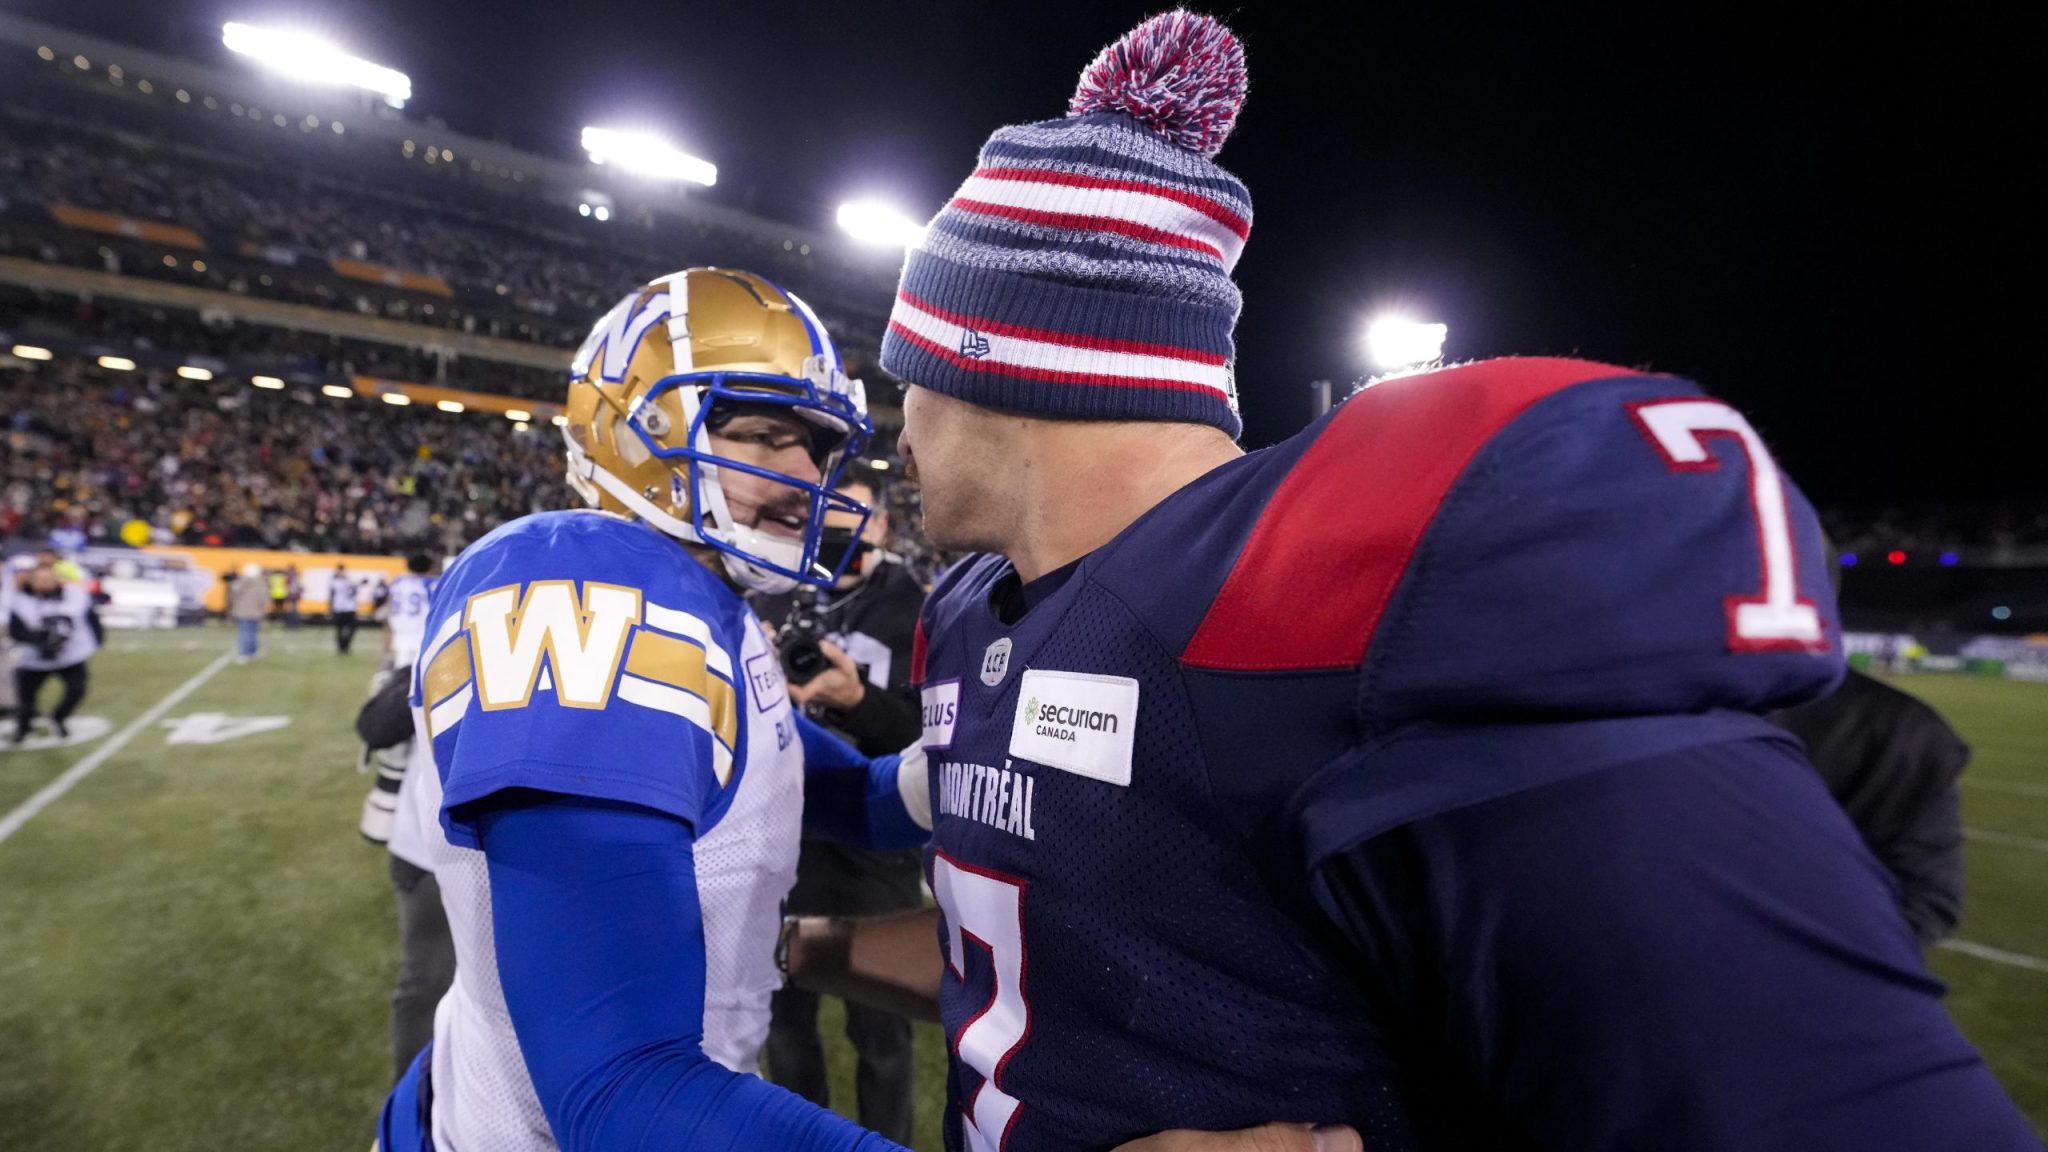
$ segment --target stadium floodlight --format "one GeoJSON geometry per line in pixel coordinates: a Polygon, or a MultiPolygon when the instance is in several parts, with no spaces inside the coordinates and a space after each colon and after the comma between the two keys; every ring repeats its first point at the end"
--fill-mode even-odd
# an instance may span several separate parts
{"type": "Polygon", "coordinates": [[[458,401],[444,400],[437,401],[436,407],[441,411],[451,413],[460,413],[466,410],[465,405],[458,401]]]}
{"type": "Polygon", "coordinates": [[[412,403],[411,397],[403,393],[395,392],[388,392],[381,395],[383,402],[396,406],[406,406],[412,403]]]}
{"type": "Polygon", "coordinates": [[[351,398],[354,394],[353,390],[347,386],[332,384],[322,385],[321,392],[330,398],[343,399],[351,398]]]}
{"type": "Polygon", "coordinates": [[[18,344],[12,347],[11,352],[14,357],[25,360],[46,361],[53,359],[53,354],[49,349],[37,346],[18,344]]]}
{"type": "Polygon", "coordinates": [[[101,367],[111,370],[126,371],[133,371],[137,364],[131,359],[116,356],[104,355],[97,358],[97,364],[101,367]]]}
{"type": "Polygon", "coordinates": [[[886,471],[889,467],[888,461],[884,459],[874,459],[869,462],[871,467],[875,470],[880,471],[886,471]]]}
{"type": "Polygon", "coordinates": [[[896,208],[878,201],[856,201],[841,204],[836,213],[836,220],[840,228],[859,243],[882,247],[908,247],[917,243],[924,235],[926,228],[896,208]]]}
{"type": "Polygon", "coordinates": [[[531,419],[531,413],[525,410],[515,409],[509,409],[504,414],[507,418],[516,422],[524,422],[531,419]]]}
{"type": "Polygon", "coordinates": [[[180,378],[198,381],[208,381],[214,378],[211,370],[202,367],[191,365],[182,365],[176,369],[176,373],[180,378]]]}
{"type": "Polygon", "coordinates": [[[400,109],[412,95],[411,81],[405,74],[346,53],[334,44],[309,33],[277,28],[262,28],[237,22],[223,24],[222,41],[229,50],[248,56],[261,65],[301,81],[357,87],[380,95],[389,106],[400,109]]]}
{"type": "Polygon", "coordinates": [[[712,163],[683,152],[667,142],[648,134],[587,126],[582,129],[581,142],[593,164],[602,165],[612,163],[631,171],[655,177],[685,181],[709,187],[716,183],[717,169],[712,163]]]}
{"type": "Polygon", "coordinates": [[[1373,319],[1367,327],[1365,338],[1366,351],[1373,367],[1387,371],[1428,363],[1440,359],[1447,334],[1447,326],[1440,323],[1426,323],[1395,315],[1385,315],[1373,319]]]}
{"type": "Polygon", "coordinates": [[[260,389],[273,390],[282,390],[285,386],[285,382],[278,377],[258,375],[251,378],[251,385],[260,389]]]}

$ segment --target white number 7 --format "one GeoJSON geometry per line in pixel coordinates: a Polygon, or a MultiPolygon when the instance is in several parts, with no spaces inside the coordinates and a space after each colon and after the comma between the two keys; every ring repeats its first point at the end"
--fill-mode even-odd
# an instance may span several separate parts
{"type": "Polygon", "coordinates": [[[1821,617],[1812,602],[1799,596],[1794,548],[1781,476],[1762,440],[1740,413],[1718,400],[1690,399],[1659,401],[1630,405],[1630,410],[1674,471],[1716,471],[1722,464],[1708,449],[1704,438],[1717,435],[1734,438],[1749,463],[1751,499],[1757,527],[1763,587],[1757,596],[1727,596],[1728,644],[1733,651],[1822,650],[1827,642],[1821,617]]]}
{"type": "Polygon", "coordinates": [[[1021,913],[1023,884],[955,861],[935,851],[932,864],[932,887],[946,920],[948,958],[956,979],[965,984],[965,944],[971,941],[989,952],[993,983],[990,1002],[968,1019],[953,1040],[959,1059],[982,1076],[982,1081],[962,1107],[964,1135],[974,1152],[1000,1152],[1022,1105],[999,1086],[1004,1063],[1022,1044],[1030,1029],[1030,1013],[1024,990],[1025,960],[1021,913]]]}

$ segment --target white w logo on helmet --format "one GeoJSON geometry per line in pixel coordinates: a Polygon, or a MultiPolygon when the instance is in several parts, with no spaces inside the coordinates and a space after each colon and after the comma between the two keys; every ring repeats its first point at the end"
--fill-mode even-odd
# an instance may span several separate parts
{"type": "Polygon", "coordinates": [[[599,377],[610,384],[622,382],[641,339],[652,325],[668,318],[670,298],[667,292],[659,292],[641,301],[635,296],[622,301],[595,326],[577,352],[571,364],[571,376],[584,377],[589,375],[593,362],[602,357],[599,377]]]}

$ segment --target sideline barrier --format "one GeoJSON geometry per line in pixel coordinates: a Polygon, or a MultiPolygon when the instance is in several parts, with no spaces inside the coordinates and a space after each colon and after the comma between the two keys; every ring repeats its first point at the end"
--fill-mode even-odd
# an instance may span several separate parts
{"type": "MultiPolygon", "coordinates": [[[[226,590],[222,577],[229,573],[238,573],[244,565],[253,561],[263,566],[266,582],[269,574],[295,564],[301,579],[300,613],[317,615],[328,612],[329,580],[337,564],[346,566],[352,575],[380,577],[386,583],[406,572],[404,558],[384,555],[362,555],[174,545],[147,545],[143,552],[185,558],[194,568],[213,575],[201,598],[207,610],[220,613],[226,611],[226,590]]],[[[368,603],[367,596],[361,597],[359,607],[368,603]]]]}
{"type": "Polygon", "coordinates": [[[1855,668],[1893,673],[1926,672],[1949,672],[2003,679],[2048,682],[2048,633],[2023,636],[1980,635],[1942,638],[1938,652],[1912,634],[1844,632],[1843,641],[1849,664],[1855,668]]]}

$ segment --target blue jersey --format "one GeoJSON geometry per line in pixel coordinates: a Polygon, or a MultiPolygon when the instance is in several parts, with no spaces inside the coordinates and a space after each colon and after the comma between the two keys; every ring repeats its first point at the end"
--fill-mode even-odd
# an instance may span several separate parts
{"type": "MultiPolygon", "coordinates": [[[[1104,547],[1025,588],[1001,557],[967,560],[942,577],[926,606],[919,666],[935,823],[929,865],[948,962],[940,1003],[953,1048],[949,1150],[1101,1149],[1164,1128],[1232,1129],[1271,1120],[1352,1123],[1372,1148],[1816,1147],[1797,1123],[1836,1124],[1832,1101],[1760,1139],[1781,1097],[1723,1088],[1717,1047],[1697,1056],[1658,1014],[1745,1019],[1742,1011],[1658,999],[1733,995],[1713,979],[1641,980],[1604,964],[1648,963],[1630,951],[1756,906],[1728,890],[1777,901],[1768,940],[1728,969],[1786,983],[1784,1019],[1817,1012],[1816,1031],[1757,1041],[1803,1089],[1861,1102],[1872,1085],[1936,1084],[1851,1116],[1857,1134],[1906,1109],[1958,1099],[2000,1108],[1996,1088],[1948,1022],[1875,868],[1790,741],[1753,714],[1826,692],[1842,675],[1837,625],[1816,518],[1739,414],[1683,381],[1575,361],[1509,359],[1391,380],[1366,390],[1292,440],[1221,466],[1159,504],[1104,547]],[[1660,853],[1718,859],[1731,835],[1770,860],[1722,885],[1660,903],[1642,893],[1693,889],[1632,870],[1660,853]],[[1721,813],[1641,837],[1645,802],[1721,813]],[[1531,967],[1552,960],[1606,985],[1588,992],[1531,967]],[[1696,1110],[1727,1113],[1720,1138],[1679,1126],[1696,1110]],[[1807,1067],[1814,1050],[1843,1066],[1837,1082],[1807,1067]]],[[[1989,1132],[2023,1132],[1994,1111],[1989,1132]]]]}
{"type": "Polygon", "coordinates": [[[498,529],[462,553],[433,591],[415,684],[415,718],[432,766],[421,765],[421,810],[439,813],[438,834],[427,837],[458,959],[455,982],[437,1014],[426,1121],[443,1152],[619,1148],[622,1131],[658,1131],[670,1147],[747,1148],[765,1131],[782,1147],[838,1151],[885,1146],[820,1109],[752,1077],[780,976],[773,961],[781,901],[793,881],[804,794],[802,743],[778,663],[753,615],[736,592],[674,541],[644,524],[593,510],[530,515],[498,529]]]}

